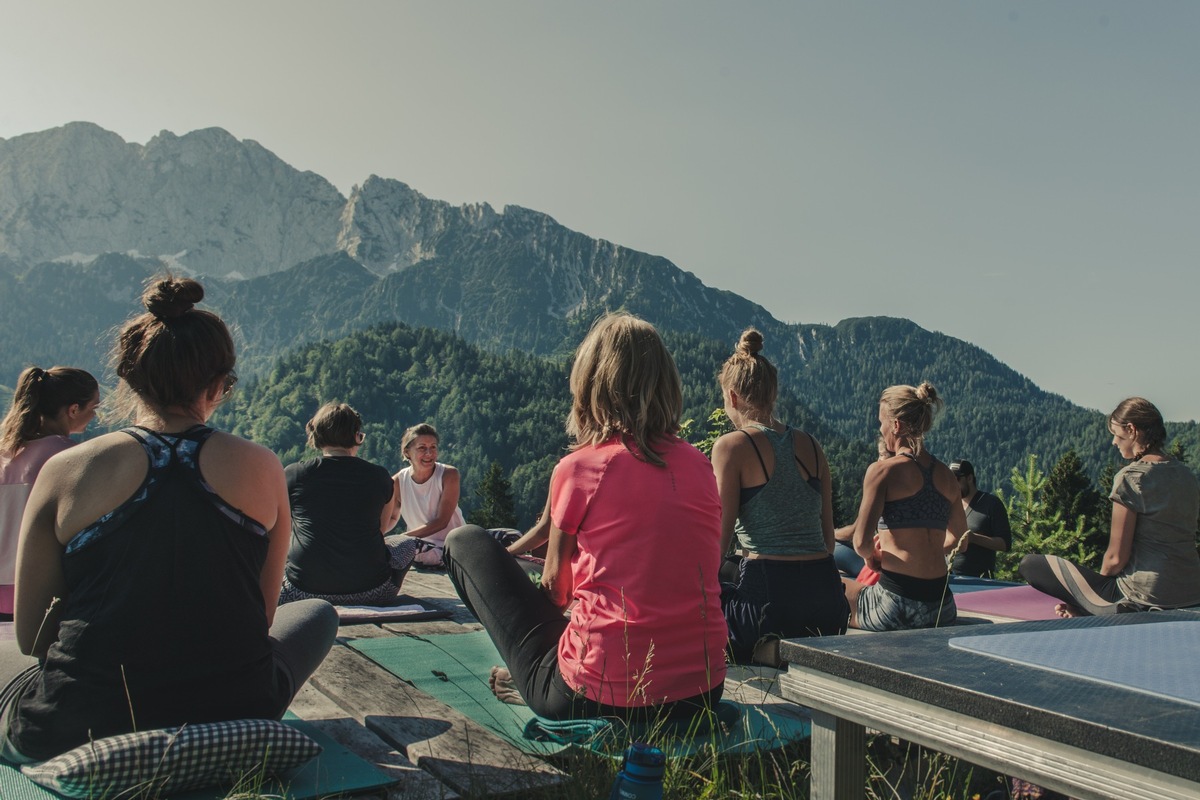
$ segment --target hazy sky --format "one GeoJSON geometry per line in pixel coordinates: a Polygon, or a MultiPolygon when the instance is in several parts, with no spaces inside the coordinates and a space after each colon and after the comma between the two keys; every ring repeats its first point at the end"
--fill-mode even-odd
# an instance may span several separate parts
{"type": "Polygon", "coordinates": [[[1171,419],[1200,418],[1200,2],[698,2],[212,2],[0,2],[0,138],[87,119],[141,144],[164,128],[178,134],[213,125],[260,143],[297,168],[319,172],[345,193],[372,173],[401,180],[433,199],[532,207],[583,233],[666,257],[708,283],[755,299],[784,321],[832,323],[853,316],[895,315],[977,344],[1050,391],[1104,412],[1128,394],[1145,394],[1171,419]]]}

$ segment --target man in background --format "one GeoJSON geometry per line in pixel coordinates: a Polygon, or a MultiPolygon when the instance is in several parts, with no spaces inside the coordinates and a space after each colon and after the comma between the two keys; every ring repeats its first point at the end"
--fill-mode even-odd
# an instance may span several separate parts
{"type": "Polygon", "coordinates": [[[1011,533],[1006,507],[996,496],[978,489],[973,465],[967,459],[952,462],[950,469],[957,477],[968,528],[966,536],[969,545],[965,551],[955,556],[952,566],[953,574],[978,577],[992,577],[995,570],[996,552],[1006,552],[1011,547],[1011,533]]]}

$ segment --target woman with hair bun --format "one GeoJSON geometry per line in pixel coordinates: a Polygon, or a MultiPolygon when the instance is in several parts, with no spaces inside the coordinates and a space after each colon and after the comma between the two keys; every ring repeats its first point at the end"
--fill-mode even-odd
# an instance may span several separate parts
{"type": "Polygon", "coordinates": [[[1055,609],[1062,616],[1100,615],[1200,605],[1200,557],[1196,549],[1196,529],[1200,506],[1200,489],[1195,476],[1185,464],[1168,456],[1164,451],[1166,436],[1164,421],[1156,406],[1144,398],[1132,397],[1122,401],[1106,420],[1120,457],[1131,462],[1117,473],[1109,499],[1113,502],[1110,538],[1099,573],[1056,556],[1031,554],[1024,557],[1018,571],[1034,587],[1063,601],[1055,609]]]}
{"type": "Polygon", "coordinates": [[[947,555],[954,552],[967,528],[957,480],[949,468],[924,450],[924,439],[942,402],[932,384],[924,382],[917,387],[900,385],[888,387],[880,397],[879,410],[881,458],[869,466],[864,477],[863,495],[853,534],[854,549],[880,577],[879,582],[869,586],[844,578],[852,611],[849,625],[861,629],[879,631],[934,627],[952,624],[958,615],[948,584],[947,555]]]}
{"type": "Polygon", "coordinates": [[[276,609],[290,532],[287,490],[281,464],[269,450],[205,425],[236,382],[234,345],[225,324],[212,312],[193,308],[205,295],[196,281],[168,277],[151,282],[142,296],[147,312],[126,322],[119,334],[112,357],[118,379],[117,403],[136,424],[66,450],[47,461],[29,499],[18,546],[15,629],[20,652],[38,659],[20,657],[10,642],[0,645],[0,673],[11,677],[0,710],[0,757],[18,763],[51,758],[86,742],[133,731],[245,718],[279,718],[329,649],[337,628],[337,613],[326,602],[312,599],[276,609]]]}
{"type": "Polygon", "coordinates": [[[551,480],[549,546],[539,589],[499,542],[476,525],[452,530],[446,541],[447,570],[460,596],[488,632],[507,666],[493,671],[492,686],[498,696],[519,695],[537,715],[554,720],[610,716],[639,720],[688,718],[716,706],[724,689],[726,630],[719,603],[720,505],[712,469],[703,454],[677,437],[682,409],[682,384],[673,359],[652,325],[625,313],[600,317],[578,348],[569,380],[573,404],[566,424],[573,450],[558,463],[551,480]],[[568,620],[562,610],[574,604],[568,620]]]}
{"type": "Polygon", "coordinates": [[[83,369],[55,366],[47,370],[32,365],[20,374],[10,407],[0,426],[0,618],[12,619],[17,545],[22,516],[34,482],[43,465],[52,456],[74,445],[70,435],[83,432],[94,417],[99,400],[99,388],[96,379],[83,369]]]}
{"type": "Polygon", "coordinates": [[[810,434],[793,429],[774,417],[778,372],[760,352],[764,342],[760,332],[752,328],[745,330],[733,355],[724,363],[719,377],[726,413],[737,429],[720,437],[713,446],[712,461],[722,505],[722,553],[727,553],[736,534],[742,557],[736,582],[722,584],[722,604],[730,635],[729,651],[737,663],[757,662],[778,665],[777,646],[781,638],[844,634],[850,610],[833,556],[834,540],[831,475],[822,447],[810,434]]]}
{"type": "Polygon", "coordinates": [[[394,524],[394,510],[398,501],[393,481],[386,468],[357,457],[365,438],[361,416],[349,404],[332,402],[323,405],[306,425],[309,446],[321,452],[318,457],[289,465],[285,470],[292,513],[292,538],[280,600],[281,604],[316,596],[336,604],[383,604],[397,597],[403,578],[416,554],[418,540],[400,536],[383,536],[394,524]]]}

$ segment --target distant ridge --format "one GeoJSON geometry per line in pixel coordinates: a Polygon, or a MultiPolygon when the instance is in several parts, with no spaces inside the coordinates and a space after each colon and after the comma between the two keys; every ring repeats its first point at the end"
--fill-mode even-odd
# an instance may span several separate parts
{"type": "MultiPolygon", "coordinates": [[[[491,350],[561,357],[570,352],[599,312],[620,308],[640,315],[665,330],[718,342],[726,354],[746,325],[758,326],[787,386],[829,429],[851,441],[868,442],[874,437],[876,400],[885,385],[931,379],[948,402],[945,417],[936,426],[930,445],[939,456],[972,458],[986,483],[995,486],[1032,451],[1047,469],[1067,447],[1075,447],[1094,475],[1110,456],[1101,416],[1048,393],[975,346],[895,318],[850,318],[835,326],[782,324],[764,308],[731,292],[714,289],[667,260],[567,229],[546,214],[511,205],[498,212],[486,203],[457,206],[425,197],[400,181],[370,176],[346,198],[321,176],[295,170],[254,141],[240,141],[217,127],[178,136],[164,131],[143,147],[89,123],[0,140],[0,337],[0,375],[10,381],[25,363],[73,363],[99,370],[107,332],[133,311],[142,280],[166,267],[207,277],[208,302],[238,327],[245,374],[273,369],[279,357],[308,342],[338,339],[382,322],[444,329],[491,350]]],[[[1173,435],[1183,435],[1200,463],[1196,425],[1173,427],[1173,435]]],[[[718,362],[696,380],[713,381],[718,362]]]]}

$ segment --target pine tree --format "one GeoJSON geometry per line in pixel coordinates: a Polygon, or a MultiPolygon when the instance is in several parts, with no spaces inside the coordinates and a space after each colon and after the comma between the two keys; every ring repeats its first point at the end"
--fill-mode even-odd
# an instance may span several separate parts
{"type": "Polygon", "coordinates": [[[1059,512],[1065,522],[1072,525],[1083,519],[1083,529],[1089,533],[1096,528],[1097,516],[1101,498],[1084,471],[1082,463],[1074,449],[1069,449],[1063,454],[1050,473],[1044,491],[1044,499],[1048,513],[1059,512]]]}
{"type": "Polygon", "coordinates": [[[1103,551],[1096,552],[1087,547],[1083,518],[1079,518],[1072,527],[1068,527],[1060,510],[1050,508],[1044,496],[1049,479],[1037,466],[1037,456],[1030,453],[1024,473],[1014,467],[1010,479],[1013,490],[1013,497],[1006,503],[1013,535],[1013,545],[1008,552],[999,554],[997,561],[997,578],[1010,579],[1016,576],[1016,569],[1022,557],[1030,553],[1059,556],[1080,564],[1098,567],[1103,551]]]}
{"type": "Polygon", "coordinates": [[[474,493],[480,500],[480,504],[468,517],[467,521],[485,528],[515,528],[517,523],[510,481],[506,478],[499,462],[493,461],[474,493]]]}
{"type": "Polygon", "coordinates": [[[1105,547],[1107,543],[1108,535],[1111,530],[1112,504],[1109,499],[1118,467],[1114,462],[1109,461],[1101,471],[1097,481],[1097,491],[1101,499],[1096,516],[1096,529],[1104,535],[1105,547]]]}

